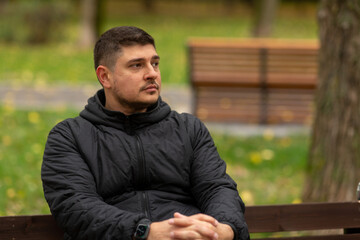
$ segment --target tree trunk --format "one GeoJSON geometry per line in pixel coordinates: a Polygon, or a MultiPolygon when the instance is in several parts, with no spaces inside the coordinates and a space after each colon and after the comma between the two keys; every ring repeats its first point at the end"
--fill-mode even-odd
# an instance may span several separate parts
{"type": "Polygon", "coordinates": [[[254,4],[255,16],[255,22],[254,26],[253,35],[255,37],[268,37],[271,35],[273,23],[275,18],[277,9],[279,4],[279,0],[255,0],[254,4]]]}
{"type": "Polygon", "coordinates": [[[227,14],[232,14],[234,11],[236,7],[236,4],[237,0],[224,0],[224,2],[223,3],[227,14]]]}
{"type": "Polygon", "coordinates": [[[81,5],[82,16],[81,25],[80,46],[85,48],[92,47],[97,39],[100,33],[101,24],[102,18],[102,8],[104,4],[104,0],[81,0],[81,5]]]}
{"type": "Polygon", "coordinates": [[[316,97],[316,113],[312,135],[304,194],[304,201],[356,201],[356,187],[360,179],[360,0],[322,0],[318,14],[320,36],[319,67],[319,79],[316,97]]]}
{"type": "Polygon", "coordinates": [[[145,11],[148,12],[153,12],[154,10],[154,1],[156,0],[143,0],[143,6],[145,11]]]}
{"type": "Polygon", "coordinates": [[[2,13],[2,12],[6,6],[8,4],[9,0],[0,0],[0,13],[2,13]]]}

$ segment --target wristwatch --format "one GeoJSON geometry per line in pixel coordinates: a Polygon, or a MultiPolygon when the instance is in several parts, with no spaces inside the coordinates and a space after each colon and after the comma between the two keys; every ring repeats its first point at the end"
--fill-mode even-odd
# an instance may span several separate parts
{"type": "Polygon", "coordinates": [[[151,221],[147,219],[144,219],[140,220],[136,228],[134,235],[134,239],[137,240],[146,240],[148,236],[150,229],[150,227],[151,221]]]}

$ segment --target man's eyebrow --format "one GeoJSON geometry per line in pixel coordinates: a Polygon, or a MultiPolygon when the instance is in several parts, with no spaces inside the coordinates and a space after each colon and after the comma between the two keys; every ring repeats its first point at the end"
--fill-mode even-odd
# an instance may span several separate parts
{"type": "MultiPolygon", "coordinates": [[[[145,58],[133,58],[135,59],[131,59],[127,62],[129,63],[138,62],[145,61],[145,58]]],[[[153,60],[160,60],[160,56],[156,55],[155,55],[150,59],[153,60]]]]}
{"type": "Polygon", "coordinates": [[[127,62],[129,63],[136,62],[144,61],[146,59],[142,58],[133,58],[135,59],[131,59],[127,62]]]}

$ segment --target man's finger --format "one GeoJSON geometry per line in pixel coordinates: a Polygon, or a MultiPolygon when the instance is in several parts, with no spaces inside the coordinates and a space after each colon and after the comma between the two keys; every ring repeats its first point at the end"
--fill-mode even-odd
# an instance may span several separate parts
{"type": "Polygon", "coordinates": [[[211,218],[197,216],[196,218],[193,216],[188,217],[180,214],[174,214],[175,217],[169,220],[169,224],[178,228],[174,232],[174,239],[191,239],[198,238],[199,236],[203,239],[209,239],[214,240],[218,239],[218,235],[216,231],[216,227],[211,223],[200,219],[211,220],[212,222],[211,218]]]}
{"type": "MultiPolygon", "coordinates": [[[[188,217],[190,218],[192,218],[198,220],[207,222],[211,224],[215,227],[217,227],[219,223],[218,222],[216,219],[208,215],[204,214],[199,213],[201,214],[196,214],[188,217]]],[[[188,216],[185,216],[179,213],[175,213],[174,216],[176,218],[181,218],[186,217],[188,216]]]]}
{"type": "Polygon", "coordinates": [[[178,212],[175,212],[174,215],[175,218],[181,218],[184,217],[182,218],[189,217],[178,212]]]}
{"type": "Polygon", "coordinates": [[[191,229],[185,228],[187,229],[176,230],[171,232],[170,235],[172,239],[202,239],[217,240],[218,238],[218,234],[215,232],[207,228],[203,227],[199,227],[195,229],[191,229]]]}
{"type": "Polygon", "coordinates": [[[174,225],[178,227],[187,227],[193,224],[193,223],[192,219],[187,218],[183,217],[185,218],[175,218],[169,219],[168,223],[171,225],[174,225]]]}

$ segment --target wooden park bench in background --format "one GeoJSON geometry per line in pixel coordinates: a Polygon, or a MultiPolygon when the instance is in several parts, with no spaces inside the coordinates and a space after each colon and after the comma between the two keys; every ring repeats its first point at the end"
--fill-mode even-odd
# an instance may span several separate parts
{"type": "Polygon", "coordinates": [[[318,59],[317,59],[319,44],[314,40],[237,39],[197,38],[189,40],[188,45],[189,50],[190,78],[194,93],[194,114],[204,121],[215,122],[227,122],[269,124],[287,123],[308,124],[312,122],[314,92],[317,84],[318,59]]]}
{"type": "MultiPolygon", "coordinates": [[[[246,209],[245,216],[249,229],[250,233],[264,233],[268,232],[275,233],[279,233],[295,231],[302,231],[300,232],[292,232],[291,236],[279,238],[271,237],[254,237],[251,239],[296,240],[360,240],[360,202],[343,202],[341,203],[310,203],[283,205],[249,206],[246,209]],[[328,230],[330,229],[342,229],[343,233],[338,233],[334,235],[330,235],[321,231],[320,236],[317,230],[328,230]]],[[[10,216],[0,217],[0,239],[9,240],[58,240],[62,239],[62,232],[57,226],[51,215],[40,215],[36,216],[10,216]]]]}

